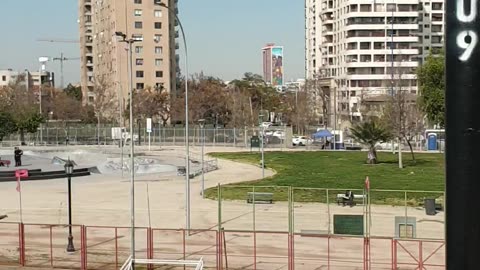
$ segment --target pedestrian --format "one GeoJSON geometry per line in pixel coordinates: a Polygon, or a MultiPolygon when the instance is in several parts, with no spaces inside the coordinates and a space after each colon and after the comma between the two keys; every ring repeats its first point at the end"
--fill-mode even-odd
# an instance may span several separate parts
{"type": "Polygon", "coordinates": [[[22,166],[21,157],[23,155],[23,151],[20,149],[18,148],[20,147],[15,147],[14,150],[15,166],[16,167],[22,166]]]}

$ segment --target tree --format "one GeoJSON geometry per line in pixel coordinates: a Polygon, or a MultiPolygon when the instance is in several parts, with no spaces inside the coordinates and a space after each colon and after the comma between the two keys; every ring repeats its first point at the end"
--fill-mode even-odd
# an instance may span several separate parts
{"type": "Polygon", "coordinates": [[[369,147],[369,150],[367,158],[369,164],[376,164],[378,160],[375,147],[377,143],[387,141],[391,138],[391,134],[387,130],[386,128],[380,125],[375,121],[366,121],[355,125],[350,129],[351,133],[356,140],[369,147]]]}
{"type": "Polygon", "coordinates": [[[391,97],[389,101],[385,106],[382,118],[383,123],[391,132],[394,137],[398,139],[399,145],[399,168],[403,168],[401,147],[404,141],[408,143],[412,158],[415,163],[415,157],[411,143],[412,139],[423,132],[423,114],[419,109],[415,101],[415,95],[410,93],[400,88],[398,88],[391,97]]]}
{"type": "Polygon", "coordinates": [[[445,123],[445,76],[444,72],[445,68],[444,63],[444,54],[442,53],[437,56],[429,55],[423,65],[417,69],[417,76],[419,87],[419,99],[418,99],[421,111],[424,113],[431,124],[438,125],[443,127],[445,123]]]}
{"type": "Polygon", "coordinates": [[[147,118],[151,118],[162,121],[162,125],[165,126],[168,122],[171,116],[170,94],[163,89],[147,87],[147,88],[141,91],[135,93],[134,98],[134,114],[138,116],[143,119],[147,118]]]}
{"type": "Polygon", "coordinates": [[[16,125],[14,120],[11,114],[7,112],[0,112],[0,141],[2,141],[4,137],[5,137],[15,132],[16,132],[16,125]]]}
{"type": "Polygon", "coordinates": [[[73,86],[72,84],[68,84],[64,91],[66,94],[68,96],[78,101],[82,101],[82,94],[81,87],[79,86],[73,86]]]}
{"type": "Polygon", "coordinates": [[[32,90],[27,90],[24,84],[24,77],[19,76],[15,82],[2,89],[2,96],[6,100],[2,100],[0,108],[5,112],[10,113],[15,123],[16,131],[20,132],[20,140],[23,145],[25,142],[25,133],[35,133],[40,125],[40,124],[44,122],[44,117],[40,113],[38,107],[37,98],[32,90]]]}
{"type": "Polygon", "coordinates": [[[97,143],[100,143],[100,127],[102,119],[108,120],[113,118],[115,114],[118,110],[117,102],[118,102],[117,96],[110,82],[108,82],[106,78],[102,76],[96,76],[94,84],[94,99],[92,103],[93,108],[97,119],[97,143]]]}
{"type": "Polygon", "coordinates": [[[330,112],[329,107],[330,97],[331,99],[330,87],[325,87],[323,82],[322,84],[322,78],[316,77],[314,79],[310,79],[305,82],[305,88],[306,92],[311,94],[313,97],[313,105],[312,103],[313,108],[320,108],[321,112],[321,124],[325,126],[325,127],[329,126],[329,114],[330,112]]]}

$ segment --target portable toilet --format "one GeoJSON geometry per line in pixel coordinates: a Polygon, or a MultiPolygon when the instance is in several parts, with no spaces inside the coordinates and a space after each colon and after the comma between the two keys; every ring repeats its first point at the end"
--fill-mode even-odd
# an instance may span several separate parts
{"type": "Polygon", "coordinates": [[[428,137],[427,146],[427,150],[432,151],[438,150],[437,145],[437,134],[435,133],[429,133],[427,139],[428,137]]]}

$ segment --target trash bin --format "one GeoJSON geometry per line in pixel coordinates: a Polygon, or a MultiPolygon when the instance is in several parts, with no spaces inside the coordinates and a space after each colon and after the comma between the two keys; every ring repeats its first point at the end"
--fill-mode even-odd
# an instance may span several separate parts
{"type": "Polygon", "coordinates": [[[424,202],[424,206],[426,211],[426,215],[436,215],[435,203],[435,199],[425,199],[424,202]]]}

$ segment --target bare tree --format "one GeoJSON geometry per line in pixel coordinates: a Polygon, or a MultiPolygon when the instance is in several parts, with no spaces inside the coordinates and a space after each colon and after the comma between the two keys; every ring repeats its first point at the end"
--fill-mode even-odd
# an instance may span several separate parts
{"type": "Polygon", "coordinates": [[[106,77],[102,76],[96,76],[94,84],[94,99],[92,103],[93,108],[97,119],[97,143],[100,144],[100,133],[101,119],[106,120],[114,118],[115,115],[118,110],[118,99],[114,88],[114,84],[108,81],[106,77]]]}
{"type": "Polygon", "coordinates": [[[330,107],[329,105],[331,97],[331,90],[330,86],[325,86],[322,79],[318,77],[313,78],[315,79],[310,79],[305,82],[305,90],[311,97],[311,103],[312,109],[316,110],[320,107],[321,115],[318,115],[322,121],[318,121],[325,126],[327,126],[330,124],[329,121],[330,107]]]}
{"type": "Polygon", "coordinates": [[[401,70],[397,67],[396,78],[394,81],[394,90],[384,108],[382,119],[384,123],[389,129],[394,137],[397,138],[399,145],[399,168],[403,168],[402,154],[401,147],[403,140],[409,145],[413,161],[415,162],[415,158],[411,144],[412,139],[419,134],[423,129],[423,117],[418,108],[416,102],[416,95],[411,93],[408,85],[408,81],[403,78],[401,70]]]}

